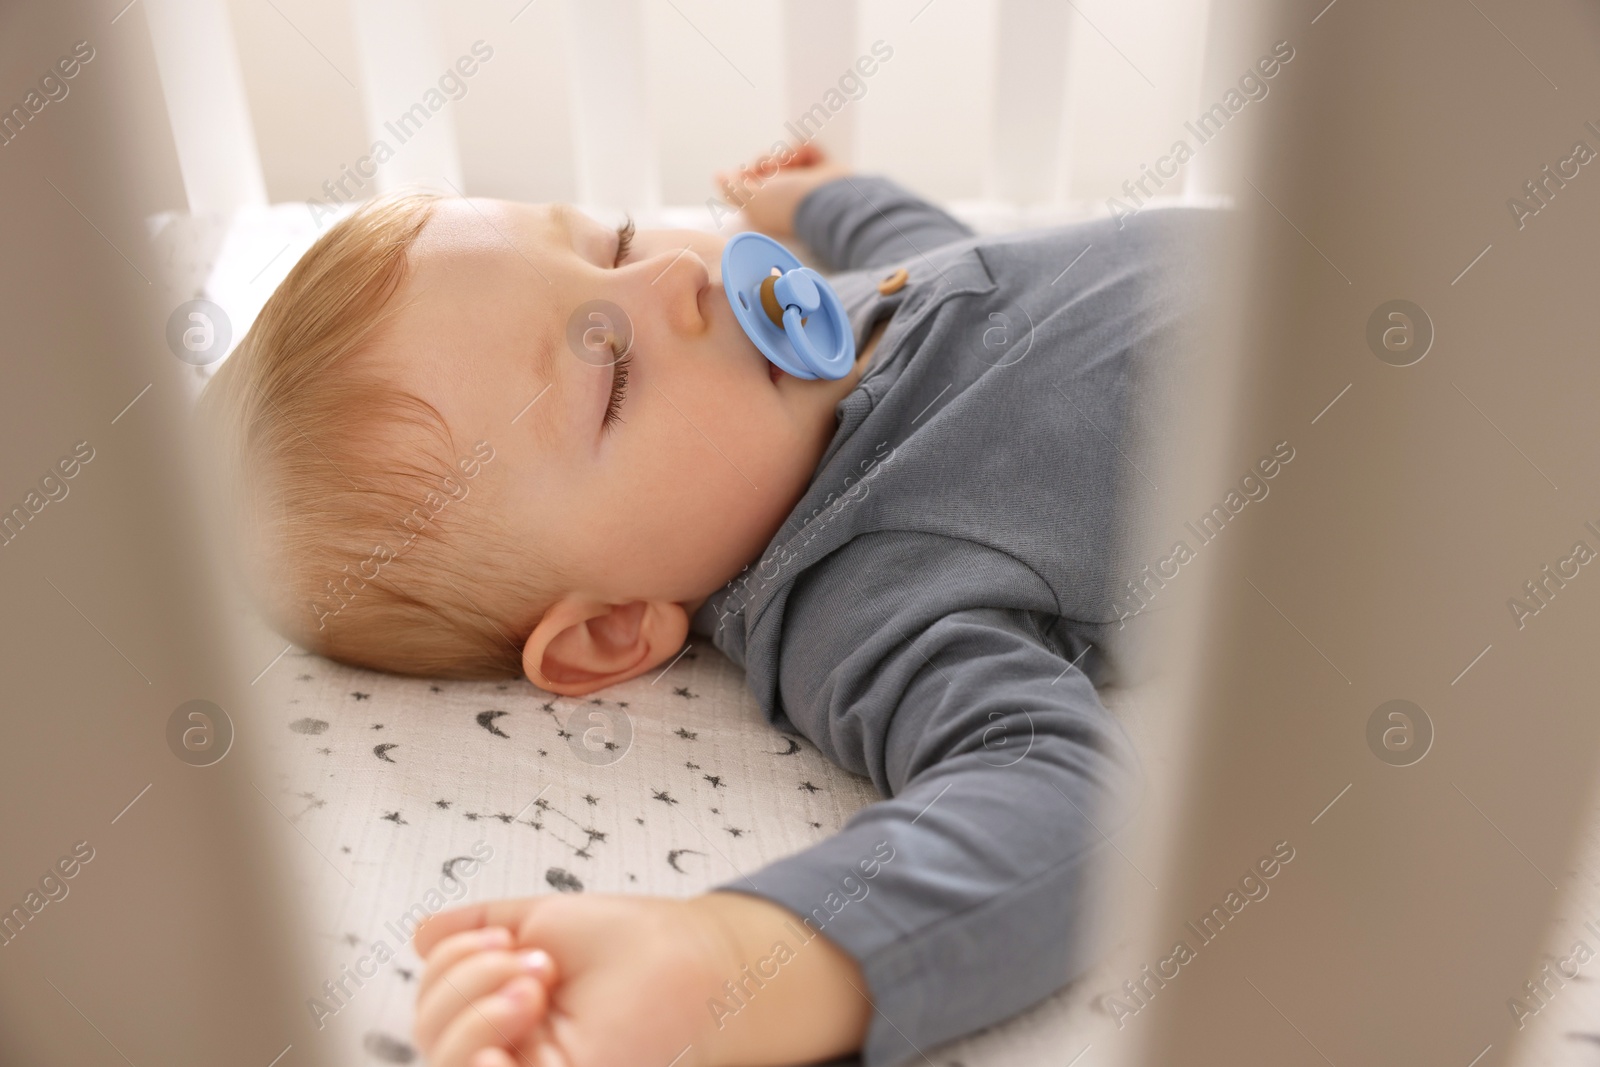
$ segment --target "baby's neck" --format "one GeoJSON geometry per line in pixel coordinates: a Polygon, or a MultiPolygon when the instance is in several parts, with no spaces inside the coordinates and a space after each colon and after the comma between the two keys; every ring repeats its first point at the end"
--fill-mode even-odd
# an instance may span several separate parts
{"type": "MultiPolygon", "coordinates": [[[[884,318],[875,325],[859,351],[851,371],[845,378],[840,380],[841,396],[845,395],[854,388],[868,368],[878,343],[888,324],[889,318],[884,318]]],[[[715,591],[692,601],[682,602],[682,605],[691,618],[695,615],[715,591]]]]}

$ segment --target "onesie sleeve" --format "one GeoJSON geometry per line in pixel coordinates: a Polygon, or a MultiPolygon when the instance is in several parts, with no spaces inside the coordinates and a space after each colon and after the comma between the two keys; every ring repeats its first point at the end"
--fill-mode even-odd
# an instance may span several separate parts
{"type": "Polygon", "coordinates": [[[835,836],[718,888],[754,894],[801,916],[807,937],[821,931],[859,963],[876,1008],[859,1057],[866,1067],[891,1067],[916,1058],[936,1044],[996,1023],[1049,995],[1085,971],[1098,951],[1089,893],[1097,865],[1117,856],[1110,843],[1138,785],[1137,759],[1123,729],[1102,704],[1088,678],[1044,638],[1029,610],[980,608],[956,611],[916,626],[914,604],[887,609],[876,598],[834,588],[803,610],[838,611],[843,631],[862,634],[842,613],[878,614],[880,625],[840,662],[786,668],[785,713],[829,756],[871,778],[888,797],[857,812],[835,836]]]}
{"type": "Polygon", "coordinates": [[[972,230],[952,216],[885,177],[851,174],[813,189],[797,207],[794,223],[795,231],[829,271],[855,270],[911,260],[939,246],[974,235],[972,230]]]}

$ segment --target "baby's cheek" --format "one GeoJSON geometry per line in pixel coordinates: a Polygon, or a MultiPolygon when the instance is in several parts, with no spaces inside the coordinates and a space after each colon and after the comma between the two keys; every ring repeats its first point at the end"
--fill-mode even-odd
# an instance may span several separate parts
{"type": "Polygon", "coordinates": [[[662,399],[652,416],[621,432],[636,431],[608,475],[616,480],[595,498],[605,514],[579,535],[579,545],[614,556],[617,549],[651,571],[650,578],[672,573],[697,587],[713,588],[762,552],[803,493],[815,459],[788,437],[788,426],[758,407],[732,412],[704,403],[688,405],[674,395],[675,407],[662,399]]]}
{"type": "Polygon", "coordinates": [[[675,500],[659,513],[664,520],[640,540],[653,537],[655,544],[646,550],[663,572],[678,575],[697,593],[709,593],[762,551],[783,517],[769,523],[758,509],[765,507],[766,494],[740,479],[735,485],[720,477],[713,480],[685,479],[675,500]]]}

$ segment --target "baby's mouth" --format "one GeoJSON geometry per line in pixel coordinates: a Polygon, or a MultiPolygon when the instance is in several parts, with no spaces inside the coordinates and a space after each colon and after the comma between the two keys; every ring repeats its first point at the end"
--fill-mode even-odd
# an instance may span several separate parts
{"type": "Polygon", "coordinates": [[[767,367],[769,380],[775,385],[785,378],[792,377],[760,351],[733,317],[726,293],[722,288],[720,277],[714,279],[702,294],[715,293],[710,298],[719,313],[724,309],[728,309],[728,318],[731,329],[767,367]]]}

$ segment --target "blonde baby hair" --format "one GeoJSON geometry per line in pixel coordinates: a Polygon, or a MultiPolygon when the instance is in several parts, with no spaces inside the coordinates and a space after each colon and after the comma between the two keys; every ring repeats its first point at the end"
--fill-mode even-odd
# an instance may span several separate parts
{"type": "Polygon", "coordinates": [[[479,477],[494,461],[493,442],[458,443],[435,407],[389,383],[371,354],[383,346],[383,328],[395,309],[391,299],[408,275],[407,250],[431,217],[437,198],[428,192],[403,192],[372,199],[330,227],[292,269],[200,397],[202,424],[220,446],[229,494],[226,507],[248,589],[269,620],[285,637],[307,649],[347,663],[406,674],[456,678],[521,677],[521,646],[552,599],[557,574],[520,544],[513,553],[479,477]]]}

